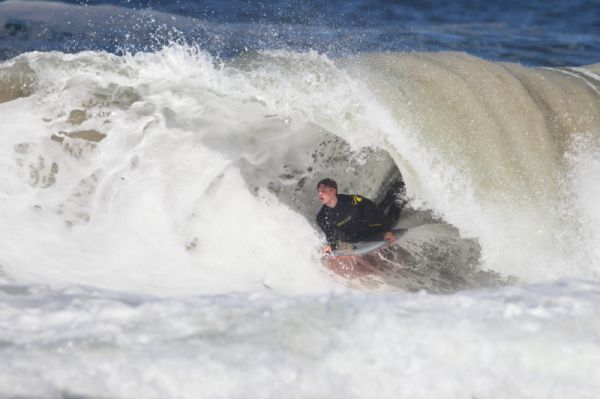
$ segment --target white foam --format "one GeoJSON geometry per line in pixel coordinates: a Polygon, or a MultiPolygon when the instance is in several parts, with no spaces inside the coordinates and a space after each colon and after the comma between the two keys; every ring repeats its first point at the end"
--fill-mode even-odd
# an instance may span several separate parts
{"type": "Polygon", "coordinates": [[[580,261],[573,264],[578,265],[582,264],[595,265],[600,257],[600,249],[597,244],[600,240],[600,206],[597,200],[600,195],[600,178],[597,172],[600,167],[600,148],[593,134],[573,134],[571,148],[565,156],[570,172],[565,183],[565,189],[568,194],[570,206],[569,210],[573,219],[580,221],[579,230],[577,255],[580,261]]]}
{"type": "Polygon", "coordinates": [[[209,56],[173,49],[162,54],[120,58],[104,54],[56,55],[31,55],[31,65],[38,72],[39,88],[34,96],[1,105],[3,112],[10,112],[14,118],[3,118],[1,130],[12,133],[5,137],[5,162],[13,173],[5,178],[4,221],[16,229],[3,237],[5,244],[14,250],[3,253],[5,270],[14,280],[47,283],[72,282],[118,289],[166,294],[183,294],[274,289],[284,294],[327,288],[317,255],[318,237],[308,222],[266,191],[251,194],[235,163],[240,158],[252,159],[267,151],[269,143],[252,146],[253,137],[244,137],[245,129],[265,120],[253,112],[267,112],[260,104],[245,105],[250,94],[238,99],[235,92],[218,103],[223,82],[230,84],[224,71],[215,68],[209,56]],[[83,156],[75,158],[49,137],[62,131],[71,132],[92,128],[108,136],[93,149],[85,141],[65,139],[63,145],[83,150],[83,156]],[[85,109],[89,117],[81,126],[72,126],[66,120],[70,110],[85,109]],[[202,140],[213,134],[228,148],[210,149],[202,140]],[[56,163],[55,183],[44,188],[52,173],[51,163],[56,163]],[[130,108],[120,106],[131,98],[143,97],[130,108]],[[33,170],[39,179],[27,179],[33,170]],[[40,114],[49,122],[40,122],[40,114]]]}
{"type": "Polygon", "coordinates": [[[373,295],[341,294],[287,298],[258,295],[233,295],[161,299],[73,287],[54,290],[37,286],[0,288],[0,338],[3,343],[3,360],[0,364],[0,396],[56,397],[64,395],[155,398],[240,397],[278,398],[283,396],[345,398],[553,397],[592,398],[600,388],[598,376],[599,361],[600,285],[575,279],[527,287],[468,292],[447,296],[420,294],[373,295]]]}

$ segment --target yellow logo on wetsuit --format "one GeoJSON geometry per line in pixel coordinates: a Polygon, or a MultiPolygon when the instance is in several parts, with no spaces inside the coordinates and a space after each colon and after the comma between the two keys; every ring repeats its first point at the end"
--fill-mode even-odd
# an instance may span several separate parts
{"type": "Polygon", "coordinates": [[[353,205],[357,205],[359,203],[363,200],[363,198],[357,195],[353,195],[353,205]]]}
{"type": "Polygon", "coordinates": [[[342,226],[347,223],[347,222],[351,220],[352,217],[350,216],[346,218],[336,224],[336,228],[337,226],[338,228],[342,226]]]}

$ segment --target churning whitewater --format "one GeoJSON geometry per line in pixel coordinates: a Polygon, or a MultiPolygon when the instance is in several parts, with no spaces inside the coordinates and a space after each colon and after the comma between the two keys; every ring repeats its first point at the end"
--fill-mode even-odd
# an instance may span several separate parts
{"type": "Polygon", "coordinates": [[[0,63],[0,235],[0,397],[184,397],[463,398],[566,397],[591,399],[600,388],[600,227],[600,125],[600,64],[578,67],[547,68],[488,61],[460,52],[367,53],[335,58],[314,51],[264,50],[221,59],[197,47],[173,44],[157,51],[117,55],[101,51],[24,53],[0,63]],[[397,225],[408,230],[398,241],[400,281],[390,282],[376,275],[347,280],[322,267],[319,253],[324,240],[313,219],[319,207],[314,187],[322,177],[335,177],[342,192],[356,192],[377,200],[392,180],[404,179],[409,203],[397,225]]]}
{"type": "MultiPolygon", "coordinates": [[[[459,267],[449,259],[468,250],[478,252],[477,267],[528,283],[566,277],[596,278],[599,206],[585,196],[599,181],[591,172],[599,160],[597,127],[600,78],[595,67],[572,69],[530,69],[512,64],[496,64],[458,53],[365,55],[333,61],[320,54],[277,51],[251,54],[225,62],[194,48],[174,46],[155,53],[120,56],[103,53],[31,53],[3,63],[3,86],[2,123],[3,194],[4,242],[12,250],[1,254],[5,280],[32,283],[70,283],[165,295],[263,291],[265,285],[284,293],[322,292],[332,287],[318,262],[320,238],[313,221],[317,208],[313,186],[324,176],[336,176],[345,190],[376,198],[388,179],[401,173],[414,209],[428,209],[438,220],[403,220],[412,229],[405,238],[408,251],[446,251],[446,267],[459,267]],[[453,227],[441,233],[440,220],[453,227]]],[[[417,264],[428,263],[427,254],[413,252],[417,264]]]]}

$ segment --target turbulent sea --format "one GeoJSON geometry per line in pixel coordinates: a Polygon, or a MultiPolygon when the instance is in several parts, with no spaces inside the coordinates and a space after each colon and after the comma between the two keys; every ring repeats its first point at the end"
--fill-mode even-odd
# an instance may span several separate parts
{"type": "Polygon", "coordinates": [[[600,1],[506,2],[496,6],[482,1],[270,1],[47,1],[7,0],[0,5],[0,398],[597,398],[600,389],[600,1]],[[389,273],[346,278],[324,268],[319,255],[324,240],[313,219],[319,208],[314,185],[323,177],[335,177],[342,191],[380,199],[393,180],[403,178],[409,201],[397,224],[407,231],[390,250],[398,255],[389,273]]]}

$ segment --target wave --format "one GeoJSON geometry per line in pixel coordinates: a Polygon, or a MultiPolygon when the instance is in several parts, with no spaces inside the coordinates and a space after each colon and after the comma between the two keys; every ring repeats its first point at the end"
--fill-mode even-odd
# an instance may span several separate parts
{"type": "MultiPolygon", "coordinates": [[[[0,113],[11,118],[2,118],[2,220],[12,231],[3,233],[4,247],[0,259],[7,280],[53,283],[68,282],[159,294],[265,290],[289,293],[331,290],[331,279],[323,271],[317,255],[321,239],[312,222],[318,206],[313,187],[324,176],[336,177],[342,189],[377,198],[389,180],[402,174],[414,209],[425,209],[455,227],[462,238],[480,243],[480,267],[531,282],[568,276],[597,278],[600,210],[593,200],[598,181],[594,171],[600,160],[598,133],[600,65],[579,68],[527,68],[514,64],[488,62],[462,53],[398,53],[362,55],[334,60],[314,52],[262,51],[225,61],[200,50],[175,45],[156,52],[119,56],[98,52],[25,54],[0,64],[0,113]]],[[[413,233],[411,242],[425,258],[446,257],[437,229],[422,226],[413,233]]]]}
{"type": "Polygon", "coordinates": [[[370,89],[391,112],[396,131],[386,135],[397,153],[395,158],[415,196],[460,228],[463,233],[477,237],[484,248],[485,264],[494,269],[532,279],[557,277],[566,274],[596,275],[598,259],[591,253],[599,237],[595,234],[581,236],[581,231],[592,223],[599,209],[588,204],[582,208],[579,200],[592,186],[578,180],[581,173],[578,168],[588,168],[590,163],[575,166],[571,159],[599,159],[594,146],[585,148],[577,144],[583,136],[594,143],[598,140],[598,130],[600,77],[597,65],[581,68],[526,68],[516,64],[488,62],[462,53],[427,53],[375,55],[360,57],[358,70],[370,89]]]}

